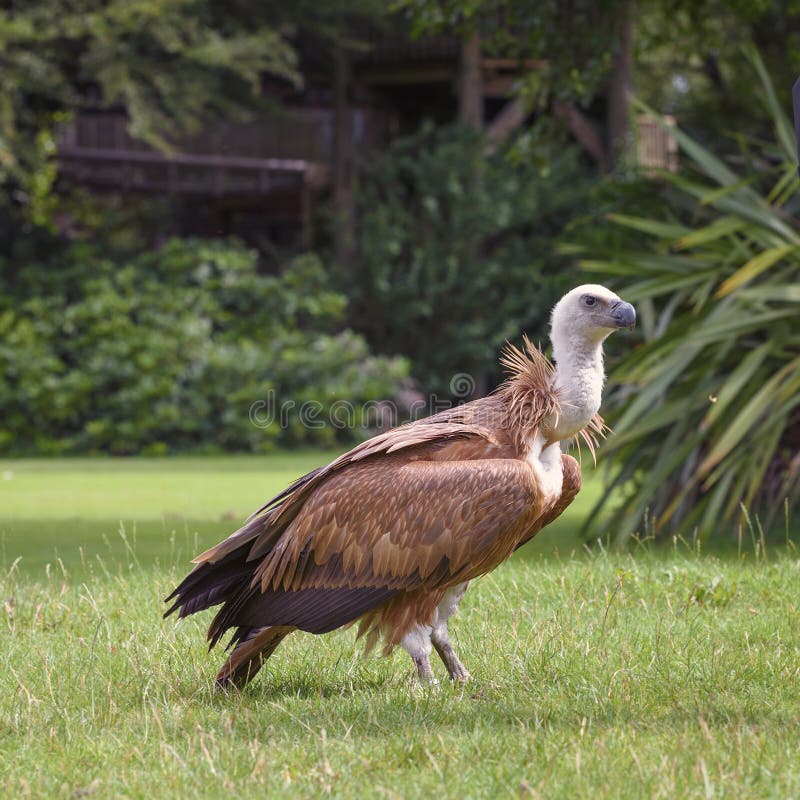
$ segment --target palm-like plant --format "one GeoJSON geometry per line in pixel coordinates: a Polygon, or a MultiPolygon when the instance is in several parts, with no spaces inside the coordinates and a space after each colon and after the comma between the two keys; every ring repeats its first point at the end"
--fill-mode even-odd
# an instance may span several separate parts
{"type": "Polygon", "coordinates": [[[612,456],[611,481],[620,502],[603,515],[593,514],[591,536],[608,530],[621,541],[646,527],[645,518],[656,532],[698,532],[702,537],[727,527],[742,505],[769,510],[768,514],[797,499],[800,482],[800,229],[789,208],[798,208],[794,134],[758,55],[753,51],[749,59],[762,78],[764,102],[774,123],[775,143],[742,142],[738,171],[680,130],[667,125],[691,163],[690,173],[662,176],[675,199],[673,221],[614,215],[613,222],[648,235],[649,249],[612,258],[581,261],[582,268],[619,278],[626,298],[638,304],[645,342],[614,368],[610,381],[618,404],[606,452],[612,456]]]}

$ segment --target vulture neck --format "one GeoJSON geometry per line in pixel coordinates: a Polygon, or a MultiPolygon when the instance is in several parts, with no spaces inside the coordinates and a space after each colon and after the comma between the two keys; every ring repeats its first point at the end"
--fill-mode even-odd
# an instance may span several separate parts
{"type": "Polygon", "coordinates": [[[604,374],[602,342],[606,336],[592,339],[575,332],[565,334],[561,331],[554,331],[552,337],[555,372],[553,384],[558,396],[560,408],[558,419],[548,437],[552,442],[572,437],[585,427],[600,408],[604,374]]]}

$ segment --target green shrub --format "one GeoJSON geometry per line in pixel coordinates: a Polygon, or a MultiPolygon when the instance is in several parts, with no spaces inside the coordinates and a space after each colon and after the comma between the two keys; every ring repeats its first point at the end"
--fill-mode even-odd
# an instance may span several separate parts
{"type": "Polygon", "coordinates": [[[532,133],[527,141],[488,155],[486,141],[480,134],[460,128],[429,128],[398,142],[367,166],[360,180],[357,245],[353,264],[341,273],[342,286],[351,299],[349,322],[380,353],[401,353],[409,357],[422,390],[448,396],[453,373],[469,373],[480,378],[494,364],[501,344],[525,330],[535,339],[545,339],[551,306],[569,280],[562,273],[569,262],[555,251],[555,236],[586,201],[589,176],[573,148],[547,147],[532,133]]]}
{"type": "Polygon", "coordinates": [[[161,249],[123,260],[102,257],[92,246],[72,245],[58,270],[50,263],[20,269],[12,282],[7,280],[0,312],[0,405],[0,445],[5,451],[151,453],[202,448],[261,451],[279,444],[328,444],[356,433],[325,424],[331,404],[339,398],[355,403],[391,398],[407,370],[403,360],[371,357],[361,337],[341,329],[346,300],[328,287],[326,276],[316,256],[299,257],[277,277],[258,274],[255,253],[230,243],[169,240],[161,249]],[[286,400],[319,402],[322,427],[305,427],[294,411],[281,426],[281,416],[249,418],[253,402],[269,403],[273,410],[286,400]]]}

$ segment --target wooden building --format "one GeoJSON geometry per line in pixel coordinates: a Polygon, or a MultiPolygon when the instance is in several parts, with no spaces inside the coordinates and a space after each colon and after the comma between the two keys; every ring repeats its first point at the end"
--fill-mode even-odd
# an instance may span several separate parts
{"type": "MultiPolygon", "coordinates": [[[[400,36],[386,37],[361,52],[336,54],[334,69],[311,65],[305,89],[299,92],[279,90],[281,110],[246,122],[227,121],[213,124],[197,135],[179,141],[168,154],[130,137],[124,108],[84,111],[64,130],[57,147],[61,180],[95,189],[175,198],[180,233],[199,235],[236,234],[252,240],[256,233],[266,234],[277,244],[312,245],[314,206],[321,194],[332,193],[336,208],[348,210],[357,161],[370,151],[385,146],[393,137],[416,130],[425,117],[444,124],[460,116],[474,126],[483,124],[485,111],[505,103],[520,65],[482,57],[476,40],[463,43],[451,36],[414,41],[400,36]]],[[[303,58],[303,42],[297,46],[303,58]]]]}
{"type": "MultiPolygon", "coordinates": [[[[337,52],[332,66],[297,44],[307,80],[302,92],[277,85],[266,90],[277,98],[280,110],[245,122],[224,121],[209,126],[198,135],[178,141],[172,152],[164,153],[130,137],[124,109],[84,111],[64,131],[58,147],[61,180],[99,190],[174,198],[177,234],[202,236],[237,235],[256,244],[264,236],[277,245],[312,247],[316,204],[321,196],[330,195],[341,218],[333,226],[339,258],[347,259],[353,188],[359,159],[399,135],[414,132],[425,117],[441,124],[458,119],[468,125],[484,128],[490,140],[499,141],[524,122],[526,113],[514,96],[514,85],[523,70],[537,69],[539,63],[493,58],[482,53],[478,38],[433,37],[417,41],[394,34],[375,41],[370,48],[351,53],[337,52]]],[[[576,109],[554,108],[578,141],[601,164],[604,147],[601,134],[576,109]]],[[[648,167],[675,162],[671,142],[650,125],[642,152],[648,167]]]]}

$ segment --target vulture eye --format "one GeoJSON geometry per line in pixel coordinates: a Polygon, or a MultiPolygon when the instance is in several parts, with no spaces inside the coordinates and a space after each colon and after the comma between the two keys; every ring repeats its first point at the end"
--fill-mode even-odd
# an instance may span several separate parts
{"type": "Polygon", "coordinates": [[[585,305],[590,307],[595,305],[597,301],[595,297],[588,295],[587,295],[583,297],[583,301],[585,305]]]}

